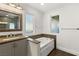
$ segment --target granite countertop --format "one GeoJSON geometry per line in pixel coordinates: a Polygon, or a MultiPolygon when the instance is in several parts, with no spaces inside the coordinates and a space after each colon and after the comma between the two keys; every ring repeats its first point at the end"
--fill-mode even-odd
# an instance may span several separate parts
{"type": "Polygon", "coordinates": [[[5,37],[0,37],[0,44],[2,44],[15,41],[25,39],[29,36],[24,37],[26,36],[17,36],[15,37],[7,37],[9,38],[5,37]]]}
{"type": "Polygon", "coordinates": [[[21,36],[9,37],[7,38],[6,36],[0,37],[0,44],[3,44],[16,41],[20,40],[27,39],[27,41],[30,41],[37,44],[41,42],[38,41],[33,39],[28,36],[27,36],[19,35],[21,36]]]}
{"type": "Polygon", "coordinates": [[[34,39],[30,38],[27,39],[27,40],[32,42],[38,44],[41,42],[34,39]]]}
{"type": "Polygon", "coordinates": [[[34,39],[36,39],[42,37],[52,38],[56,39],[56,35],[43,34],[36,35],[28,36],[24,36],[21,34],[18,35],[17,33],[15,37],[7,37],[6,35],[4,36],[0,36],[0,44],[8,43],[11,42],[20,40],[27,39],[27,40],[37,44],[41,42],[38,41],[34,39]]]}

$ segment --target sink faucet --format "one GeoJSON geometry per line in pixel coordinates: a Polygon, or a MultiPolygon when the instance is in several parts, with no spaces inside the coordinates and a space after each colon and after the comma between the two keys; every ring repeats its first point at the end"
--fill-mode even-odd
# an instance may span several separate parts
{"type": "Polygon", "coordinates": [[[10,33],[10,37],[14,36],[12,35],[14,34],[10,33]]]}
{"type": "Polygon", "coordinates": [[[15,34],[10,33],[9,37],[10,36],[11,37],[15,37],[15,34]]]}
{"type": "Polygon", "coordinates": [[[15,34],[10,33],[10,34],[6,36],[7,38],[11,37],[15,37],[15,34]]]}

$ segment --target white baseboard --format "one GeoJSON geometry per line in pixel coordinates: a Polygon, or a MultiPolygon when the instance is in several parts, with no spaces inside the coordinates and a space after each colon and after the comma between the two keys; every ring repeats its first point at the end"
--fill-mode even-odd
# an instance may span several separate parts
{"type": "Polygon", "coordinates": [[[57,47],[57,49],[67,52],[73,54],[77,56],[79,56],[79,51],[77,51],[65,48],[61,47],[57,47]]]}

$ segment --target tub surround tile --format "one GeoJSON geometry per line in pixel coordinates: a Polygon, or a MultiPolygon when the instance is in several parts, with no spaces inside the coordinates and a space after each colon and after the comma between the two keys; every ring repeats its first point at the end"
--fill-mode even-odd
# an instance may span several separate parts
{"type": "Polygon", "coordinates": [[[39,35],[35,35],[29,36],[30,38],[35,39],[43,37],[51,38],[56,39],[56,35],[46,34],[37,34],[39,35]]]}

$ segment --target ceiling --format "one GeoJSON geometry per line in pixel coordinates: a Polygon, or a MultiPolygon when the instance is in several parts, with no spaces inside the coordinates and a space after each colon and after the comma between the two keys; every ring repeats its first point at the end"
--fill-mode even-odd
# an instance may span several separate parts
{"type": "Polygon", "coordinates": [[[29,3],[25,4],[28,5],[39,10],[43,12],[45,12],[56,9],[60,8],[68,4],[66,3],[44,3],[44,5],[42,5],[39,3],[29,3]]]}

